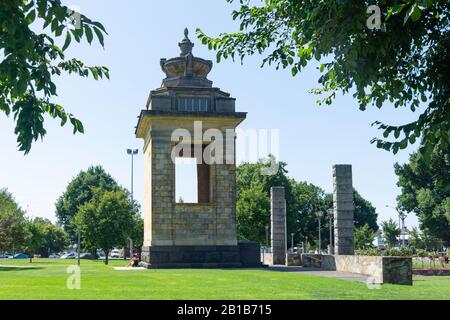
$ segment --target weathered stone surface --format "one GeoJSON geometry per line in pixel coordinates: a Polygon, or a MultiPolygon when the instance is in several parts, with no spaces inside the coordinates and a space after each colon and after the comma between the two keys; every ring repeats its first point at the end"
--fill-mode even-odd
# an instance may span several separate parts
{"type": "Polygon", "coordinates": [[[260,253],[261,251],[259,243],[253,241],[249,241],[243,240],[238,242],[241,262],[244,267],[259,267],[262,265],[260,259],[260,253]]]}
{"type": "Polygon", "coordinates": [[[292,254],[288,253],[287,256],[287,266],[300,266],[302,265],[301,254],[292,254]]]}
{"type": "Polygon", "coordinates": [[[335,247],[334,251],[336,255],[354,255],[354,209],[353,198],[352,175],[352,170],[351,165],[333,165],[333,191],[334,227],[334,239],[335,247]]]}
{"type": "Polygon", "coordinates": [[[272,187],[271,190],[271,242],[273,259],[272,263],[275,265],[285,265],[286,263],[287,244],[286,233],[286,209],[285,192],[284,187],[272,187]]]}
{"type": "Polygon", "coordinates": [[[177,129],[183,129],[190,133],[192,140],[189,144],[201,151],[212,141],[203,134],[211,128],[223,133],[224,141],[223,150],[231,150],[231,158],[235,159],[235,139],[227,142],[225,132],[234,130],[246,118],[246,113],[235,112],[235,99],[225,92],[213,87],[211,82],[206,77],[212,66],[212,62],[192,56],[192,45],[186,34],[185,38],[180,44],[182,55],[172,59],[161,59],[161,66],[166,75],[161,88],[151,91],[146,110],[142,110],[136,129],[136,137],[144,139],[144,235],[143,260],[153,266],[160,267],[186,266],[190,264],[195,266],[217,264],[241,265],[241,249],[247,255],[244,259],[246,263],[255,257],[255,245],[238,247],[236,225],[236,169],[234,161],[223,163],[224,158],[206,165],[203,158],[194,152],[188,155],[178,154],[173,155],[197,158],[198,187],[198,204],[176,203],[175,194],[175,165],[172,159],[172,152],[178,141],[172,141],[172,133],[177,129]],[[201,124],[200,135],[196,134],[196,121],[201,124]]]}
{"type": "Polygon", "coordinates": [[[334,270],[340,272],[346,272],[366,275],[370,277],[369,279],[371,284],[377,284],[388,283],[395,284],[412,285],[412,258],[408,257],[395,257],[373,256],[339,255],[302,254],[302,263],[304,267],[319,268],[326,270],[334,270]]]}

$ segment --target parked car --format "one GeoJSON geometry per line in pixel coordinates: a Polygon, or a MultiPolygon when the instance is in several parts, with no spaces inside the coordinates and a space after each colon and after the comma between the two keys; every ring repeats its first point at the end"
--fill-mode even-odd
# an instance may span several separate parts
{"type": "Polygon", "coordinates": [[[59,254],[55,253],[54,254],[50,254],[48,258],[57,259],[59,259],[61,256],[59,254]]]}
{"type": "Polygon", "coordinates": [[[9,259],[28,259],[30,258],[29,255],[28,255],[24,253],[18,253],[14,255],[9,257],[9,259]]]}
{"type": "Polygon", "coordinates": [[[13,255],[9,253],[5,252],[6,253],[0,253],[0,258],[7,259],[10,257],[14,256],[13,255]]]}
{"type": "Polygon", "coordinates": [[[64,254],[59,258],[62,259],[73,259],[77,258],[77,254],[73,252],[68,253],[64,254]]]}
{"type": "Polygon", "coordinates": [[[80,259],[85,259],[92,260],[96,258],[90,253],[81,253],[80,255],[80,259]]]}
{"type": "Polygon", "coordinates": [[[120,257],[120,253],[119,249],[113,249],[112,251],[111,249],[110,257],[113,258],[118,258],[120,257]]]}

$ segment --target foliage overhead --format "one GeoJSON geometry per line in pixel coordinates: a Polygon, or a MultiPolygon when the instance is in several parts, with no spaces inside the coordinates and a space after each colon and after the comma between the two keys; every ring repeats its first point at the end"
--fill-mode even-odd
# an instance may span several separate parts
{"type": "Polygon", "coordinates": [[[104,77],[109,78],[109,70],[102,66],[86,66],[81,60],[67,57],[65,52],[74,39],[79,44],[84,37],[90,45],[95,37],[103,47],[106,31],[102,24],[92,20],[81,14],[79,16],[62,4],[60,0],[9,0],[0,2],[0,110],[7,115],[13,114],[19,150],[27,154],[30,150],[33,142],[39,138],[43,138],[46,133],[44,126],[44,116],[48,114],[52,118],[59,118],[63,127],[68,120],[73,127],[74,134],[78,132],[83,133],[84,129],[82,123],[62,106],[51,101],[58,94],[54,78],[64,73],[75,74],[85,78],[91,75],[96,80],[104,77]],[[65,39],[62,47],[57,44],[55,39],[61,37],[65,39]],[[42,29],[42,33],[34,32],[38,29],[42,29]]]}
{"type": "Polygon", "coordinates": [[[237,3],[238,8],[232,11],[232,18],[240,22],[240,31],[233,33],[222,33],[217,37],[209,37],[202,30],[197,29],[198,38],[211,50],[217,51],[217,61],[229,58],[242,60],[247,56],[257,54],[264,56],[262,63],[290,69],[294,77],[314,59],[321,62],[319,83],[322,87],[312,91],[317,94],[327,94],[319,103],[331,104],[338,92],[347,93],[351,92],[359,104],[360,109],[365,110],[370,104],[380,108],[387,102],[393,103],[396,108],[409,108],[414,111],[425,106],[416,121],[398,126],[374,122],[383,132],[384,139],[375,138],[371,141],[379,147],[396,153],[422,137],[421,153],[426,157],[435,145],[443,151],[450,142],[450,0],[381,0],[376,2],[359,0],[345,1],[325,0],[321,1],[275,0],[254,1],[248,0],[225,0],[230,3],[237,3]],[[383,23],[380,29],[370,29],[365,26],[370,16],[367,12],[369,4],[377,4],[381,10],[383,23]]]}

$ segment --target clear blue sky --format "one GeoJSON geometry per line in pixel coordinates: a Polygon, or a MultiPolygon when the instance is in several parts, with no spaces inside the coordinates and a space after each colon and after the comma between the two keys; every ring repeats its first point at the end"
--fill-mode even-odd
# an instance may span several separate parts
{"type": "MultiPolygon", "coordinates": [[[[101,164],[122,185],[130,187],[130,159],[125,150],[130,147],[139,148],[140,152],[135,161],[135,198],[143,203],[143,176],[142,141],[135,138],[134,130],[140,110],[144,108],[150,90],[159,87],[163,76],[159,63],[160,58],[170,58],[179,55],[178,42],[182,39],[185,26],[191,30],[191,39],[195,42],[194,55],[214,61],[215,54],[204,47],[194,38],[194,31],[198,26],[210,35],[237,30],[238,26],[230,17],[232,6],[224,0],[170,0],[134,1],[130,4],[103,0],[91,1],[74,0],[62,2],[67,5],[77,5],[88,17],[103,22],[109,33],[104,51],[99,45],[72,45],[66,55],[77,57],[91,65],[104,65],[110,68],[111,80],[97,82],[73,76],[60,77],[57,81],[58,101],[84,122],[85,135],[73,135],[69,126],[61,129],[58,122],[49,119],[46,123],[48,133],[43,142],[35,143],[30,154],[26,156],[17,151],[12,120],[0,115],[1,150],[0,157],[0,187],[7,187],[31,216],[43,216],[55,221],[54,204],[74,175],[92,165],[101,164]]],[[[336,163],[353,165],[354,187],[376,207],[379,214],[379,221],[396,216],[393,210],[385,207],[386,203],[395,206],[399,191],[393,168],[395,162],[405,162],[417,146],[408,149],[395,156],[370,144],[369,140],[380,133],[369,125],[377,119],[393,124],[405,123],[419,116],[406,110],[396,110],[390,105],[386,105],[380,110],[374,107],[364,112],[359,111],[357,104],[350,95],[339,97],[332,106],[316,106],[317,97],[307,92],[317,86],[318,71],[312,66],[293,79],[289,70],[277,71],[273,68],[260,69],[260,57],[253,57],[246,60],[242,66],[239,62],[225,61],[214,66],[209,78],[219,87],[237,99],[237,110],[249,112],[241,128],[280,129],[280,158],[288,164],[289,175],[297,180],[311,182],[330,192],[332,188],[331,166],[336,163]]],[[[417,224],[417,217],[407,217],[407,225],[417,224]]]]}

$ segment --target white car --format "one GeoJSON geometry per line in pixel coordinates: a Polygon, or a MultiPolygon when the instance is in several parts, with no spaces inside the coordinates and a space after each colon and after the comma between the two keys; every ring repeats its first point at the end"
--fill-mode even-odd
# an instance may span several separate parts
{"type": "Polygon", "coordinates": [[[73,252],[69,253],[67,253],[61,256],[60,259],[73,259],[77,258],[77,254],[73,252]]]}
{"type": "Polygon", "coordinates": [[[51,254],[47,257],[52,259],[56,259],[60,258],[60,255],[55,253],[53,254],[51,254]]]}
{"type": "Polygon", "coordinates": [[[111,249],[110,257],[113,258],[118,258],[120,257],[120,253],[119,249],[113,249],[112,251],[111,249]]]}

